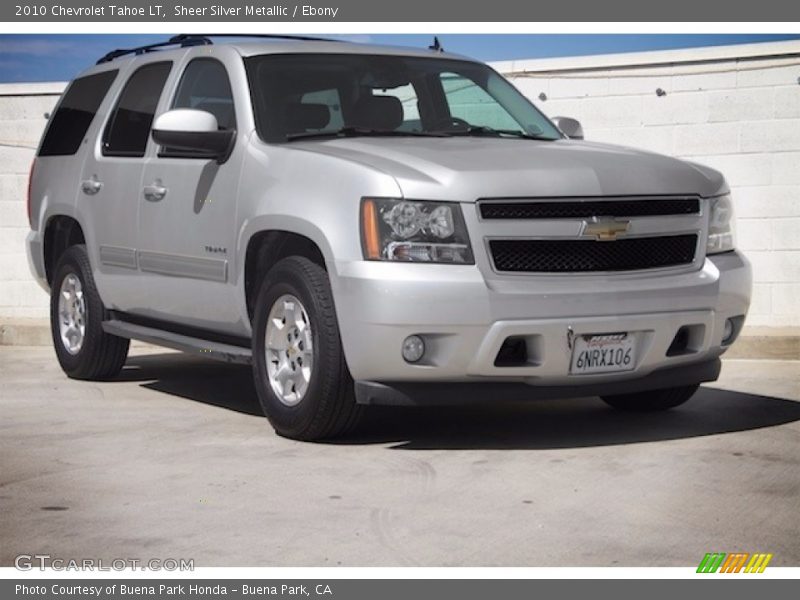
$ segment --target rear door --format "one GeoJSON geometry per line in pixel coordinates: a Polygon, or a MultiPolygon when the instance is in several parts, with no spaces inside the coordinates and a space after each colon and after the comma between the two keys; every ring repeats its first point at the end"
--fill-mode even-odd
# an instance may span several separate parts
{"type": "MultiPolygon", "coordinates": [[[[236,271],[236,201],[244,145],[234,142],[232,153],[224,163],[164,147],[153,148],[146,162],[139,194],[139,266],[145,287],[150,291],[145,316],[193,327],[225,332],[240,320],[239,303],[230,281],[236,271]]],[[[189,60],[180,76],[174,93],[164,109],[189,108],[207,111],[215,116],[220,129],[237,131],[237,110],[226,66],[217,59],[204,56],[189,60]]]]}
{"type": "Polygon", "coordinates": [[[140,65],[133,70],[118,95],[108,117],[102,127],[92,138],[95,142],[89,150],[83,166],[77,205],[87,224],[87,243],[99,292],[107,307],[126,311],[133,310],[147,302],[147,292],[143,290],[138,276],[136,252],[137,244],[138,196],[151,125],[163,89],[172,67],[172,62],[163,60],[140,65]]]}
{"type": "MultiPolygon", "coordinates": [[[[86,152],[90,146],[87,140],[94,139],[98,121],[102,121],[98,114],[104,114],[102,107],[118,74],[118,70],[112,69],[93,73],[76,79],[71,83],[57,105],[38,150],[38,154],[33,167],[35,174],[31,179],[30,197],[32,202],[32,215],[41,216],[43,222],[31,224],[34,229],[43,228],[51,215],[77,216],[87,230],[86,221],[77,214],[76,199],[79,193],[80,179],[86,152]]],[[[51,270],[55,265],[47,265],[51,270]]]]}

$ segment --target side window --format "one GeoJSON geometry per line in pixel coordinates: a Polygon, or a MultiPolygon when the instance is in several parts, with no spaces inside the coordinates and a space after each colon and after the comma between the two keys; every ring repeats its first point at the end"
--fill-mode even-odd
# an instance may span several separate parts
{"type": "Polygon", "coordinates": [[[39,156],[55,156],[74,155],[79,148],[94,118],[99,107],[118,73],[118,70],[110,70],[76,79],[69,87],[61,101],[49,125],[39,152],[39,156]]]}
{"type": "Polygon", "coordinates": [[[229,80],[225,67],[218,60],[207,58],[201,58],[190,61],[182,76],[171,108],[189,108],[207,111],[216,117],[219,128],[224,130],[235,129],[236,124],[233,97],[229,80]]]}
{"type": "Polygon", "coordinates": [[[144,155],[155,111],[166,80],[171,69],[172,62],[159,62],[145,65],[136,70],[126,83],[104,133],[103,144],[103,154],[109,156],[141,157],[144,155]]]}
{"type": "Polygon", "coordinates": [[[440,77],[441,82],[451,116],[462,119],[473,125],[488,126],[497,129],[519,129],[519,124],[498,104],[496,100],[475,82],[461,75],[454,73],[442,73],[440,77]]]}
{"type": "Polygon", "coordinates": [[[401,131],[422,131],[418,105],[418,98],[417,93],[413,85],[410,83],[399,87],[387,89],[373,89],[373,96],[392,96],[398,99],[402,105],[403,113],[403,122],[397,129],[401,131]]]}

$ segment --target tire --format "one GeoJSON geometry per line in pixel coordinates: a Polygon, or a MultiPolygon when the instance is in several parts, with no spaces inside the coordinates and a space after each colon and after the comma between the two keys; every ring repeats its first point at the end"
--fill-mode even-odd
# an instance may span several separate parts
{"type": "Polygon", "coordinates": [[[51,289],[50,314],[51,332],[57,357],[63,371],[71,378],[85,380],[104,380],[116,376],[125,364],[130,340],[107,334],[102,327],[102,322],[108,319],[108,313],[103,304],[94,282],[85,245],[76,245],[68,248],[62,255],[57,263],[51,289]],[[62,312],[80,316],[79,321],[73,319],[72,323],[82,323],[83,335],[75,335],[75,327],[72,335],[62,336],[62,312]],[[83,308],[70,312],[68,308],[72,301],[66,298],[70,291],[70,297],[83,308]],[[59,301],[63,297],[64,305],[59,301]]]}
{"type": "Polygon", "coordinates": [[[689,400],[698,389],[700,385],[671,388],[618,395],[602,396],[602,400],[611,406],[617,409],[632,412],[652,412],[668,410],[683,404],[689,400]]]}
{"type": "Polygon", "coordinates": [[[305,257],[291,256],[277,262],[262,281],[254,307],[253,340],[253,368],[255,385],[263,412],[279,435],[292,439],[314,441],[337,437],[352,431],[361,419],[364,408],[356,404],[353,381],[345,362],[330,284],[325,270],[305,257]],[[271,339],[267,343],[268,325],[271,339]]]}

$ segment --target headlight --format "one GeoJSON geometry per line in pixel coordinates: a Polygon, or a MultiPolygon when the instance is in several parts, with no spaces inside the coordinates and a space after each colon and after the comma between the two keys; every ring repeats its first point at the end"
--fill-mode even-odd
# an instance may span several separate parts
{"type": "Polygon", "coordinates": [[[729,194],[710,199],[710,209],[709,232],[707,247],[707,254],[714,254],[733,250],[735,246],[735,220],[733,203],[730,194],[729,194]]]}
{"type": "Polygon", "coordinates": [[[361,207],[361,221],[362,243],[365,259],[373,260],[473,264],[474,260],[460,206],[456,203],[402,200],[398,199],[363,199],[361,207]]]}

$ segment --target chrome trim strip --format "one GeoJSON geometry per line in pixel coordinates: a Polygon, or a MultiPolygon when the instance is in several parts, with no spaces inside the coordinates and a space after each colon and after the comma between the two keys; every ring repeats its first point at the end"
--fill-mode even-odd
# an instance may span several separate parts
{"type": "Polygon", "coordinates": [[[224,283],[227,281],[227,271],[228,261],[224,260],[178,255],[147,251],[137,251],[140,271],[149,272],[172,276],[213,281],[224,283]]]}
{"type": "Polygon", "coordinates": [[[101,246],[99,248],[99,255],[101,264],[109,266],[114,266],[135,269],[137,268],[136,250],[132,248],[111,246],[101,246]]]}

